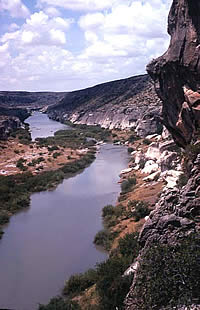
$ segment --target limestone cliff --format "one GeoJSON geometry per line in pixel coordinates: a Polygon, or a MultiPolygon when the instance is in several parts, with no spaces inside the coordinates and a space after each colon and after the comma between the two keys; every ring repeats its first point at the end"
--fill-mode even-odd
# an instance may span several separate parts
{"type": "Polygon", "coordinates": [[[158,59],[152,61],[147,67],[148,72],[155,82],[157,92],[163,102],[163,118],[166,126],[172,134],[176,142],[182,146],[186,146],[193,138],[196,130],[200,125],[200,5],[199,1],[193,0],[174,0],[170,12],[168,20],[168,32],[171,36],[171,40],[170,45],[166,53],[158,59]]]}
{"type": "MultiPolygon", "coordinates": [[[[193,234],[199,238],[200,228],[200,137],[198,131],[200,124],[200,17],[200,5],[199,1],[193,0],[174,0],[169,15],[168,24],[168,31],[171,36],[171,40],[169,48],[165,54],[157,59],[152,61],[147,67],[149,73],[155,82],[155,87],[157,92],[163,103],[162,115],[164,123],[172,135],[176,143],[185,149],[185,174],[187,170],[188,183],[181,188],[175,187],[163,193],[151,213],[140,234],[139,240],[142,248],[139,256],[137,260],[137,267],[142,263],[146,254],[154,244],[173,246],[179,244],[180,240],[187,239],[189,235],[193,234]]],[[[153,298],[154,292],[152,292],[152,300],[153,308],[143,308],[138,302],[138,298],[135,293],[140,273],[138,267],[135,271],[133,283],[126,300],[126,310],[154,309],[200,309],[200,299],[198,294],[188,287],[182,282],[184,288],[185,300],[189,303],[187,307],[180,303],[174,308],[168,304],[162,307],[155,304],[153,298]],[[186,299],[189,291],[190,299],[186,299]]],[[[198,284],[199,279],[200,265],[197,259],[195,263],[197,267],[196,271],[198,284]]],[[[166,273],[167,278],[167,269],[165,269],[166,273]]],[[[181,277],[181,273],[177,276],[181,277]]]]}
{"type": "Polygon", "coordinates": [[[141,76],[137,76],[126,79],[101,84],[96,86],[66,94],[65,98],[59,103],[48,108],[47,113],[51,118],[61,120],[69,120],[77,124],[100,125],[106,128],[119,128],[123,129],[132,127],[136,129],[137,133],[141,136],[145,136],[149,134],[161,132],[162,126],[160,118],[161,104],[159,99],[155,92],[151,79],[146,75],[141,76]]]}

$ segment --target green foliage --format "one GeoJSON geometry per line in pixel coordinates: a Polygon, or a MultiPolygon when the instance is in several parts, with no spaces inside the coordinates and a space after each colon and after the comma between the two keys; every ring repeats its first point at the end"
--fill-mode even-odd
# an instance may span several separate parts
{"type": "Polygon", "coordinates": [[[118,245],[119,253],[122,255],[128,257],[132,257],[132,261],[138,255],[139,251],[138,237],[138,233],[129,233],[131,234],[126,234],[125,237],[120,239],[119,242],[119,247],[118,245]]]}
{"type": "Polygon", "coordinates": [[[132,153],[134,150],[134,148],[130,147],[128,147],[127,151],[129,152],[127,153],[132,153]]]}
{"type": "Polygon", "coordinates": [[[118,233],[119,232],[112,232],[107,229],[105,229],[100,231],[95,235],[94,242],[95,244],[102,247],[106,250],[109,250],[111,247],[114,239],[117,237],[118,233]]]}
{"type": "Polygon", "coordinates": [[[7,212],[3,210],[4,211],[0,211],[0,225],[3,225],[9,222],[9,216],[7,212]]]}
{"type": "Polygon", "coordinates": [[[187,175],[184,173],[185,174],[181,174],[179,177],[177,184],[179,188],[181,188],[186,185],[189,179],[188,175],[187,175]]]}
{"type": "MultiPolygon", "coordinates": [[[[34,192],[40,192],[38,191],[48,190],[54,187],[62,181],[64,177],[66,177],[72,173],[76,173],[90,164],[94,159],[95,157],[93,149],[89,152],[78,160],[64,165],[59,169],[55,171],[45,171],[38,175],[33,175],[29,172],[21,174],[6,176],[0,176],[0,213],[5,211],[6,213],[10,213],[12,214],[24,208],[29,206],[30,200],[30,194],[34,192]]],[[[19,164],[19,165],[23,164],[24,160],[21,158],[19,164]]],[[[43,161],[41,156],[38,162],[43,161]]],[[[2,220],[5,221],[5,215],[2,220]]]]}
{"type": "Polygon", "coordinates": [[[131,134],[128,139],[129,143],[133,143],[138,140],[141,139],[135,134],[131,134]]]}
{"type": "Polygon", "coordinates": [[[151,144],[151,140],[149,139],[144,139],[143,142],[143,144],[148,145],[150,145],[151,144]]]}
{"type": "Polygon", "coordinates": [[[55,159],[59,156],[61,156],[61,153],[60,152],[57,152],[53,153],[53,158],[55,159]]]}
{"type": "Polygon", "coordinates": [[[38,310],[81,310],[80,306],[75,302],[70,300],[65,300],[61,297],[55,297],[50,300],[50,302],[46,305],[44,305],[40,304],[38,310]]]}
{"type": "Polygon", "coordinates": [[[129,257],[121,257],[111,257],[106,261],[97,265],[97,273],[99,278],[96,285],[97,291],[100,297],[100,309],[112,310],[117,308],[119,309],[123,309],[123,302],[125,297],[129,291],[132,280],[132,276],[122,276],[125,271],[132,262],[129,257]]]}
{"type": "Polygon", "coordinates": [[[57,150],[59,150],[59,147],[55,145],[54,146],[50,146],[48,147],[48,151],[51,152],[57,150]]]}
{"type": "Polygon", "coordinates": [[[200,304],[200,298],[199,292],[200,284],[200,235],[196,236],[191,236],[186,240],[182,241],[177,245],[162,245],[156,244],[152,246],[143,255],[137,274],[137,279],[133,293],[134,302],[135,309],[147,310],[152,309],[158,310],[162,307],[168,306],[170,310],[179,305],[184,305],[188,306],[193,303],[200,304]]]}
{"type": "Polygon", "coordinates": [[[103,217],[110,216],[114,215],[115,213],[115,207],[112,205],[106,205],[102,210],[102,215],[103,217]]]}
{"type": "Polygon", "coordinates": [[[16,137],[17,136],[20,141],[20,143],[21,143],[26,145],[31,143],[31,135],[29,131],[28,132],[28,127],[24,128],[26,129],[21,128],[16,130],[12,135],[14,137],[16,137]]]}
{"type": "Polygon", "coordinates": [[[132,189],[135,184],[136,186],[137,180],[136,182],[136,177],[132,177],[128,178],[129,179],[123,181],[121,184],[121,189],[123,194],[128,192],[132,189]]]}
{"type": "Polygon", "coordinates": [[[135,217],[135,221],[138,221],[148,215],[149,215],[150,212],[148,203],[143,201],[133,200],[134,201],[129,201],[128,206],[128,207],[132,208],[131,212],[133,217],[135,217]]]}
{"type": "Polygon", "coordinates": [[[68,296],[72,296],[75,294],[79,294],[83,291],[91,286],[96,283],[97,279],[97,271],[94,269],[89,269],[89,270],[85,272],[86,273],[72,275],[66,283],[63,290],[63,294],[68,296]]]}
{"type": "Polygon", "coordinates": [[[196,143],[198,144],[191,144],[187,146],[185,150],[185,154],[186,160],[191,160],[192,162],[195,161],[195,160],[197,156],[200,152],[200,143],[196,143]]]}
{"type": "Polygon", "coordinates": [[[26,165],[25,167],[24,164],[26,161],[25,159],[21,158],[17,161],[16,166],[16,167],[23,171],[26,171],[27,169],[26,165]]]}

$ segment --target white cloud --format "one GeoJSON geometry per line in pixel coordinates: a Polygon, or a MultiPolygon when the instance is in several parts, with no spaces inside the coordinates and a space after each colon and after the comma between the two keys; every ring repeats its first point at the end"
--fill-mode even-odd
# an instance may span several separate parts
{"type": "MultiPolygon", "coordinates": [[[[44,5],[58,7],[75,11],[97,11],[106,9],[110,8],[114,5],[120,1],[118,0],[66,0],[38,0],[38,6],[41,7],[44,5]]],[[[124,2],[129,2],[128,0],[124,0],[124,2]]]]}
{"type": "Polygon", "coordinates": [[[9,11],[11,16],[14,17],[21,17],[25,18],[29,16],[30,14],[30,13],[27,7],[23,4],[21,0],[1,0],[0,3],[0,11],[9,11]]]}
{"type": "Polygon", "coordinates": [[[25,45],[66,45],[66,33],[69,29],[70,26],[73,21],[70,19],[64,19],[60,17],[55,17],[51,18],[46,14],[41,11],[33,14],[26,21],[26,23],[22,26],[20,30],[14,32],[6,33],[1,37],[0,42],[4,43],[12,40],[12,44],[16,46],[16,50],[23,49],[25,45]]]}
{"type": "MultiPolygon", "coordinates": [[[[22,26],[12,26],[13,31],[5,33],[0,39],[0,65],[1,69],[0,84],[0,89],[49,90],[66,91],[90,86],[99,83],[143,73],[149,60],[165,51],[168,44],[168,37],[166,33],[167,25],[167,16],[171,0],[104,0],[64,0],[40,0],[41,10],[30,15],[22,26]],[[78,21],[68,18],[62,18],[60,12],[64,15],[63,10],[59,12],[58,8],[63,9],[84,10],[83,15],[78,21]]],[[[70,11],[66,11],[67,16],[70,16],[70,11]]]]}
{"type": "Polygon", "coordinates": [[[107,57],[111,57],[114,62],[115,66],[117,64],[113,59],[117,57],[119,62],[119,57],[132,57],[130,58],[141,56],[138,60],[141,64],[141,69],[144,59],[148,61],[153,57],[163,52],[168,44],[169,39],[166,33],[167,15],[169,8],[169,2],[164,2],[161,0],[152,0],[148,1],[134,1],[130,4],[120,4],[112,9],[111,12],[92,13],[82,16],[79,21],[79,25],[84,32],[87,43],[86,47],[82,54],[82,58],[95,59],[94,61],[101,62],[103,57],[107,62],[107,57]]]}
{"type": "Polygon", "coordinates": [[[54,7],[48,7],[45,9],[45,13],[49,16],[52,17],[56,17],[61,15],[60,11],[54,7]]]}

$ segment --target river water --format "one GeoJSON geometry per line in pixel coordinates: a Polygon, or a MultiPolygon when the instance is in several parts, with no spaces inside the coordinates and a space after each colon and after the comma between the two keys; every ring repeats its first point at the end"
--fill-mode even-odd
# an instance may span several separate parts
{"type": "Polygon", "coordinates": [[[120,170],[124,169],[128,163],[128,158],[127,149],[122,146],[114,146],[110,144],[102,145],[96,159],[91,165],[82,172],[73,177],[64,180],[55,190],[38,193],[32,195],[30,208],[13,216],[8,226],[4,229],[5,233],[0,243],[0,308],[20,310],[36,310],[38,303],[47,303],[51,297],[60,293],[66,279],[72,274],[85,271],[89,268],[94,267],[96,263],[106,259],[106,254],[96,249],[93,243],[94,236],[102,228],[101,215],[101,210],[104,205],[108,204],[115,203],[120,190],[120,187],[118,183],[120,170]]]}
{"type": "Polygon", "coordinates": [[[41,138],[49,136],[53,136],[56,131],[64,129],[69,129],[70,127],[59,122],[49,119],[47,115],[36,111],[35,113],[28,118],[26,120],[26,124],[27,122],[30,126],[31,131],[31,135],[33,142],[35,139],[35,138],[39,137],[41,138]]]}

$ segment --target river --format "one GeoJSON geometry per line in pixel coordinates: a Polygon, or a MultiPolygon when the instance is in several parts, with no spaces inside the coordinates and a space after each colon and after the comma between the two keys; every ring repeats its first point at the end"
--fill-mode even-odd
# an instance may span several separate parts
{"type": "Polygon", "coordinates": [[[94,267],[96,263],[105,260],[107,255],[95,248],[93,241],[95,234],[102,228],[101,213],[102,207],[107,204],[115,203],[120,190],[118,173],[128,165],[128,156],[126,147],[108,144],[102,145],[95,161],[87,168],[83,172],[63,181],[55,190],[32,194],[30,208],[17,214],[12,217],[10,222],[4,230],[5,234],[0,242],[0,308],[20,310],[36,310],[38,303],[47,303],[51,297],[60,293],[66,279],[72,274],[85,271],[89,268],[94,267]]]}

